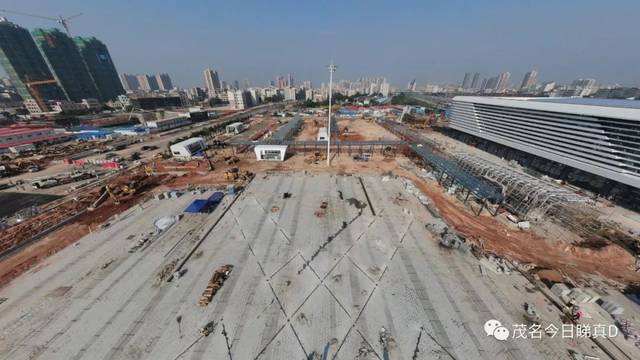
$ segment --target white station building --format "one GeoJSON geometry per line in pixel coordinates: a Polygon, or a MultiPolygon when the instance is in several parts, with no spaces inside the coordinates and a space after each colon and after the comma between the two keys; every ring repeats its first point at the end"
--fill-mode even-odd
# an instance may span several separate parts
{"type": "Polygon", "coordinates": [[[326,127],[322,127],[318,129],[317,141],[327,141],[328,139],[328,132],[326,127]]]}
{"type": "Polygon", "coordinates": [[[287,145],[256,145],[254,149],[256,156],[257,161],[284,161],[286,157],[287,151],[287,145]]]}
{"type": "Polygon", "coordinates": [[[207,146],[205,140],[201,137],[194,137],[175,144],[170,146],[170,150],[173,157],[179,159],[184,160],[188,160],[194,157],[202,157],[207,146]]]}
{"type": "Polygon", "coordinates": [[[448,115],[450,128],[507,146],[636,188],[640,188],[640,101],[581,98],[513,98],[458,96],[454,98],[448,115]]]}

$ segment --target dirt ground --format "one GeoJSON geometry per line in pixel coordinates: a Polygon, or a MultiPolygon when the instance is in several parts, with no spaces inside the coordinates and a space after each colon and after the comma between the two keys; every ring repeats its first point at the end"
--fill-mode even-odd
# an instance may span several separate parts
{"type": "Polygon", "coordinates": [[[342,119],[338,120],[338,125],[341,130],[340,140],[345,140],[358,141],[365,140],[398,140],[397,136],[391,133],[378,124],[376,124],[374,120],[358,118],[356,119],[342,119]],[[348,132],[343,131],[348,128],[348,132]]]}
{"type": "Polygon", "coordinates": [[[378,153],[373,156],[372,161],[366,162],[355,162],[352,158],[345,154],[332,157],[332,166],[329,170],[326,165],[326,158],[316,163],[309,161],[311,154],[304,156],[300,154],[293,155],[284,162],[256,161],[252,151],[236,155],[241,160],[231,166],[219,161],[214,163],[215,171],[203,175],[194,173],[185,174],[177,177],[172,181],[165,184],[169,188],[182,188],[194,185],[216,185],[229,184],[224,175],[225,170],[234,167],[238,168],[241,172],[246,170],[255,173],[290,171],[304,171],[308,173],[324,173],[328,172],[338,174],[361,173],[367,172],[372,173],[392,172],[398,169],[398,165],[395,159],[385,159],[378,153]]]}
{"type": "MultiPolygon", "coordinates": [[[[337,122],[341,132],[339,138],[341,140],[348,141],[377,140],[385,139],[386,140],[398,140],[396,136],[377,124],[371,119],[355,118],[357,119],[339,119],[337,122]],[[348,132],[344,132],[343,129],[348,129],[348,132]]],[[[319,128],[326,127],[326,117],[312,117],[305,120],[303,127],[296,137],[293,138],[296,140],[316,140],[319,128]]]]}
{"type": "Polygon", "coordinates": [[[547,239],[536,235],[532,232],[516,231],[510,229],[496,219],[487,215],[475,216],[462,206],[460,202],[449,195],[445,195],[435,182],[419,181],[414,177],[416,184],[433,202],[444,219],[460,233],[469,239],[477,243],[483,250],[507,257],[522,263],[532,263],[540,267],[555,269],[575,279],[584,279],[586,274],[599,274],[606,278],[627,284],[640,282],[640,273],[635,272],[635,260],[632,255],[616,244],[611,244],[601,249],[596,250],[570,245],[561,240],[547,239]]]}
{"type": "Polygon", "coordinates": [[[326,127],[326,118],[322,117],[313,117],[304,119],[304,123],[302,128],[298,134],[294,138],[294,140],[316,140],[317,138],[319,128],[326,127]]]}

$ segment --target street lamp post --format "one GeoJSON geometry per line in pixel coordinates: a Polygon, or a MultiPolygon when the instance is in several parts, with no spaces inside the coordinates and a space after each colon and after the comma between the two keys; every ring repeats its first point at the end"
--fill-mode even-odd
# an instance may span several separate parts
{"type": "Polygon", "coordinates": [[[328,109],[328,125],[327,130],[328,128],[327,135],[327,165],[330,166],[331,159],[330,154],[331,131],[331,122],[332,88],[332,77],[337,67],[333,64],[333,60],[328,67],[330,76],[329,83],[329,95],[328,102],[329,100],[328,109]]]}

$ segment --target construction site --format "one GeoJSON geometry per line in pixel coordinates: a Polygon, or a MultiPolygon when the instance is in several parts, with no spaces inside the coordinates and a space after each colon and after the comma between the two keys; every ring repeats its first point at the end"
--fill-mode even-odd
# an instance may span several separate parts
{"type": "MultiPolygon", "coordinates": [[[[376,109],[385,116],[331,116],[289,104],[285,116],[266,110],[242,113],[168,135],[151,137],[114,152],[126,159],[118,169],[95,173],[92,177],[38,191],[52,197],[36,201],[17,218],[7,219],[0,233],[0,359],[570,359],[640,359],[640,219],[637,213],[575,188],[533,174],[519,166],[431,129],[445,120],[438,114],[415,115],[398,106],[376,109]],[[207,147],[178,158],[169,147],[199,136],[207,147]],[[487,330],[488,322],[497,320],[508,333],[506,338],[487,330]],[[152,144],[156,150],[139,150],[152,144]]],[[[73,163],[56,162],[55,172],[67,171],[73,163]]]]}

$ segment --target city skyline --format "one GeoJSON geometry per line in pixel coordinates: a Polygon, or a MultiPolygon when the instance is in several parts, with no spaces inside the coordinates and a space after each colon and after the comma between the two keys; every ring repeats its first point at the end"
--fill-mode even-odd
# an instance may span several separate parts
{"type": "MultiPolygon", "coordinates": [[[[52,4],[45,2],[27,3],[9,0],[3,6],[8,9],[43,15],[85,13],[71,22],[70,29],[73,36],[96,37],[108,45],[119,73],[170,73],[177,87],[203,86],[202,70],[213,67],[225,82],[249,79],[252,85],[264,86],[278,74],[293,74],[295,78],[320,83],[326,80],[323,71],[331,58],[341,65],[337,78],[353,79],[374,74],[385,74],[394,87],[401,88],[415,77],[418,83],[459,83],[460,74],[468,71],[489,74],[508,72],[519,81],[526,72],[534,68],[539,72],[538,83],[550,81],[568,83],[578,78],[594,78],[605,84],[640,86],[640,73],[635,65],[640,61],[640,51],[626,45],[633,42],[633,13],[640,9],[640,4],[627,1],[616,1],[621,6],[603,5],[593,1],[580,2],[580,7],[546,1],[523,5],[500,1],[466,4],[454,2],[439,5],[436,14],[426,10],[436,4],[406,2],[402,4],[374,3],[371,9],[352,3],[340,4],[340,11],[329,11],[324,4],[306,4],[300,8],[288,1],[266,4],[250,2],[239,4],[198,4],[198,9],[161,3],[120,4],[116,2],[88,4],[73,0],[52,4]],[[207,21],[210,14],[226,14],[213,22],[207,21]],[[387,17],[386,7],[403,16],[387,17]],[[502,27],[487,27],[487,23],[501,20],[502,27]],[[531,20],[522,21],[519,15],[525,12],[531,20]],[[484,27],[482,32],[472,31],[480,26],[484,27]],[[112,26],[115,18],[121,26],[112,26]],[[580,36],[571,35],[580,28],[580,36]],[[220,32],[220,28],[237,30],[220,32]]],[[[30,30],[39,27],[52,28],[50,21],[1,13],[11,21],[30,30]]]]}

